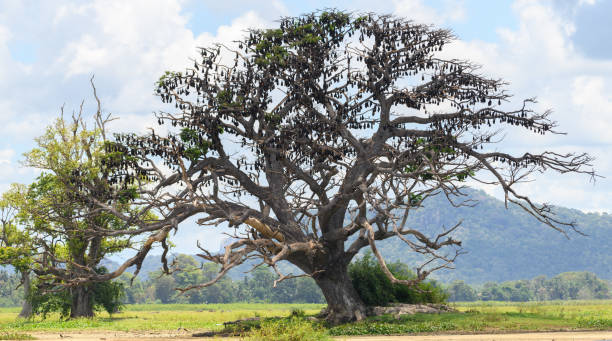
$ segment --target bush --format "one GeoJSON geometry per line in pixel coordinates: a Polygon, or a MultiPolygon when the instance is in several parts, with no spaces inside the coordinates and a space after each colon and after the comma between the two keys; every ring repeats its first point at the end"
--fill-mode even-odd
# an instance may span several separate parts
{"type": "MultiPolygon", "coordinates": [[[[104,309],[109,315],[119,312],[123,307],[123,299],[125,295],[125,288],[123,283],[114,281],[107,281],[103,282],[94,283],[94,293],[93,297],[94,307],[95,310],[100,310],[104,309]]],[[[107,269],[103,267],[97,269],[99,274],[103,274],[107,273],[107,269]]]]}
{"type": "MultiPolygon", "coordinates": [[[[445,303],[449,295],[432,280],[420,283],[413,287],[400,284],[392,284],[390,280],[386,277],[377,261],[373,258],[371,253],[369,252],[362,257],[349,265],[349,275],[353,284],[359,295],[366,305],[371,306],[385,306],[391,303],[407,303],[411,304],[426,303],[445,303]]],[[[414,279],[416,277],[412,271],[405,264],[398,262],[388,264],[388,268],[396,278],[404,280],[414,279]]]]}
{"type": "Polygon", "coordinates": [[[331,340],[324,328],[318,325],[316,325],[300,317],[292,316],[286,319],[272,320],[262,321],[259,328],[254,328],[244,336],[244,339],[249,340],[254,340],[263,341],[267,340],[282,341],[304,341],[327,340],[331,340]]]}
{"type": "Polygon", "coordinates": [[[71,298],[69,290],[60,288],[42,288],[34,281],[30,294],[26,299],[31,303],[33,314],[40,315],[45,319],[50,312],[59,312],[62,318],[69,316],[71,308],[71,298]]]}
{"type": "MultiPolygon", "coordinates": [[[[72,303],[72,297],[68,288],[58,287],[48,288],[43,289],[34,281],[29,297],[27,299],[31,302],[34,314],[42,315],[45,319],[50,312],[59,312],[62,318],[67,318],[70,314],[72,303]]],[[[100,311],[103,309],[111,315],[120,311],[123,306],[122,299],[125,294],[125,289],[123,283],[110,281],[91,284],[93,293],[92,302],[95,311],[100,311]]],[[[95,270],[100,274],[108,273],[105,267],[101,267],[95,270]]]]}

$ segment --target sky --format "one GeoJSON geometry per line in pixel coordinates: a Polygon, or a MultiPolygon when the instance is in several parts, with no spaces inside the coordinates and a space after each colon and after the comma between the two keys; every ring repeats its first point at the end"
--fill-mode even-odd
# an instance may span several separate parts
{"type": "MultiPolygon", "coordinates": [[[[559,136],[535,136],[508,131],[503,144],[505,150],[518,154],[528,151],[586,152],[595,157],[594,168],[601,177],[594,183],[584,176],[547,173],[536,176],[534,182],[521,186],[520,190],[536,201],[574,208],[587,212],[612,212],[612,44],[608,43],[612,32],[612,1],[606,0],[462,0],[358,0],[348,1],[216,0],[53,0],[0,0],[0,193],[12,182],[30,183],[39,172],[21,166],[22,154],[36,146],[34,141],[57,116],[62,105],[67,113],[77,109],[83,100],[85,111],[92,113],[95,105],[88,79],[93,75],[103,110],[119,118],[112,126],[113,130],[142,132],[155,125],[154,112],[162,108],[161,102],[153,93],[155,82],[165,70],[184,70],[197,55],[197,47],[235,40],[243,36],[246,29],[274,27],[280,17],[298,15],[320,9],[333,8],[360,13],[365,12],[388,13],[452,30],[459,40],[446,47],[445,54],[480,64],[483,75],[506,80],[518,106],[523,98],[537,96],[539,110],[552,109],[560,130],[568,134],[559,136]]],[[[219,233],[188,221],[175,238],[176,245],[186,245],[179,251],[194,252],[196,238],[214,250],[222,237],[219,233]]],[[[484,190],[499,197],[501,193],[489,187],[484,190]]]]}

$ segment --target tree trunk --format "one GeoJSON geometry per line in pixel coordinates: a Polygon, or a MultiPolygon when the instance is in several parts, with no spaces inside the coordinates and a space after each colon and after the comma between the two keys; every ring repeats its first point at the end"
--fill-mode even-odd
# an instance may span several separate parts
{"type": "Polygon", "coordinates": [[[354,288],[348,274],[347,266],[336,262],[332,264],[323,272],[313,277],[320,288],[327,302],[328,306],[325,312],[327,321],[333,325],[347,322],[360,320],[366,318],[366,307],[354,288]]]}
{"type": "Polygon", "coordinates": [[[31,284],[30,280],[29,271],[21,271],[22,279],[22,285],[24,289],[24,300],[21,311],[17,317],[24,318],[30,318],[32,314],[33,307],[29,299],[31,288],[31,284]]]}
{"type": "Polygon", "coordinates": [[[89,286],[78,286],[71,289],[72,302],[70,316],[71,318],[86,317],[93,317],[94,315],[93,310],[92,293],[89,286]]]}

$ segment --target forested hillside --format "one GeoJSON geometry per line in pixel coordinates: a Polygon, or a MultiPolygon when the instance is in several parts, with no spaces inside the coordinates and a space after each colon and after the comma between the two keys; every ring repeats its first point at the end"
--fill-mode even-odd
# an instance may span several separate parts
{"type": "MultiPolygon", "coordinates": [[[[436,277],[445,282],[462,279],[468,283],[479,284],[490,281],[498,282],[521,279],[529,279],[542,275],[550,277],[560,273],[571,271],[589,271],[604,279],[612,279],[612,253],[610,249],[612,242],[612,214],[586,213],[577,210],[559,207],[554,208],[560,219],[577,222],[579,230],[588,236],[583,236],[577,233],[568,234],[569,239],[562,234],[542,224],[518,207],[510,207],[506,210],[503,202],[487,195],[483,191],[467,190],[469,197],[479,203],[474,207],[452,207],[443,196],[434,197],[425,202],[424,207],[416,211],[409,222],[416,227],[424,227],[426,231],[437,231],[443,226],[447,228],[462,220],[462,225],[453,236],[463,241],[463,248],[467,253],[459,257],[455,269],[436,273],[436,277]]],[[[414,255],[408,252],[401,241],[393,239],[382,243],[381,251],[390,259],[409,263],[414,261],[414,255]]]]}

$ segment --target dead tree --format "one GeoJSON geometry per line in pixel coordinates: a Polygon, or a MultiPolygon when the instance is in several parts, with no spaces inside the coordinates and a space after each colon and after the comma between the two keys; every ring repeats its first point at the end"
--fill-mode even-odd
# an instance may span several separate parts
{"type": "MultiPolygon", "coordinates": [[[[117,276],[128,266],[140,263],[154,242],[164,243],[170,231],[187,217],[198,216],[200,225],[227,224],[227,233],[236,239],[219,255],[203,249],[200,257],[222,265],[218,277],[197,287],[209,286],[234,267],[254,257],[274,269],[281,259],[293,263],[319,284],[328,303],[328,320],[333,323],[364,318],[366,308],[349,281],[347,266],[361,249],[369,247],[392,282],[413,285],[437,269],[451,267],[462,244],[451,236],[457,225],[431,236],[406,223],[409,213],[434,194],[444,195],[456,205],[463,205],[461,190],[466,181],[482,181],[502,187],[507,204],[517,204],[545,224],[564,233],[575,228],[574,223],[557,220],[548,205],[538,205],[514,189],[533,172],[548,170],[564,173],[596,174],[587,167],[592,159],[587,154],[529,153],[514,155],[492,149],[502,126],[513,125],[536,134],[557,133],[549,112],[535,112],[533,98],[522,101],[514,110],[503,81],[480,75],[477,66],[467,61],[441,58],[438,52],[454,39],[451,32],[387,15],[352,15],[337,10],[281,19],[278,29],[250,31],[242,41],[202,48],[200,56],[186,72],[167,72],[158,82],[157,93],[163,102],[174,104],[176,111],[157,113],[159,124],[170,124],[170,134],[118,135],[113,148],[137,163],[120,161],[116,165],[132,175],[122,175],[118,180],[129,183],[144,176],[153,183],[142,187],[135,202],[144,210],[155,209],[160,219],[147,221],[118,211],[111,200],[97,205],[140,227],[132,233],[154,231],[140,252],[115,272],[99,279],[117,276]],[[397,280],[387,268],[376,244],[388,238],[401,238],[409,251],[426,255],[426,261],[417,267],[415,280],[397,280]]],[[[292,276],[279,273],[279,281],[292,276]]]]}

